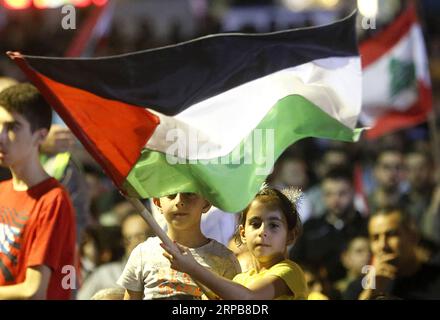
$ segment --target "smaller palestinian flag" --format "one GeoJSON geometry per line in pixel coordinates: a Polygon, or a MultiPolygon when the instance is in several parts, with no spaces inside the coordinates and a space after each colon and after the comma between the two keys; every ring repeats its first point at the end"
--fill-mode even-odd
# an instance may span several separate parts
{"type": "Polygon", "coordinates": [[[129,195],[144,198],[158,197],[181,192],[195,192],[201,194],[215,206],[226,212],[238,212],[250,202],[271,170],[275,161],[288,146],[306,136],[351,141],[358,140],[360,130],[355,128],[361,105],[361,67],[355,32],[355,14],[345,19],[325,26],[260,34],[221,34],[208,36],[168,47],[103,58],[58,58],[40,57],[9,53],[12,58],[35,84],[80,141],[118,186],[129,195]]]}
{"type": "Polygon", "coordinates": [[[416,125],[425,121],[432,107],[432,97],[428,61],[422,31],[417,19],[415,6],[411,4],[394,22],[376,35],[360,44],[363,73],[362,100],[362,110],[359,118],[362,124],[372,128],[366,131],[366,137],[372,139],[394,131],[416,125]]]}

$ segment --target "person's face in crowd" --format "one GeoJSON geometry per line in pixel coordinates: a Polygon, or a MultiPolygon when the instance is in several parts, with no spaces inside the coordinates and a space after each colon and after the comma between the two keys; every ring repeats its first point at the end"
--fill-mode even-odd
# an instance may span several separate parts
{"type": "Polygon", "coordinates": [[[316,169],[317,174],[321,177],[323,177],[332,169],[338,167],[344,167],[349,165],[348,161],[348,157],[346,153],[341,151],[332,150],[328,150],[324,155],[322,159],[319,163],[316,169]]]}
{"type": "Polygon", "coordinates": [[[410,184],[411,188],[418,190],[422,189],[429,185],[430,185],[433,174],[432,168],[429,163],[429,162],[423,154],[417,153],[409,153],[405,158],[405,164],[407,179],[410,184]]]}
{"type": "Polygon", "coordinates": [[[342,262],[345,268],[353,273],[357,275],[361,275],[362,268],[369,263],[370,259],[370,252],[369,241],[367,237],[357,237],[352,240],[348,246],[347,250],[343,253],[342,258],[342,262]]]}
{"type": "Polygon", "coordinates": [[[211,208],[211,204],[198,194],[194,193],[179,193],[153,200],[156,206],[158,206],[163,214],[169,228],[173,228],[175,230],[192,230],[200,228],[201,217],[202,213],[206,213],[211,208]]]}
{"type": "Polygon", "coordinates": [[[329,151],[325,153],[323,160],[327,166],[331,168],[343,166],[347,166],[348,164],[348,158],[346,153],[338,151],[329,151]]]}
{"type": "Polygon", "coordinates": [[[318,292],[323,293],[324,289],[321,281],[318,277],[311,272],[307,270],[305,270],[304,273],[305,279],[309,292],[318,292]]]}
{"type": "Polygon", "coordinates": [[[402,176],[403,163],[403,159],[402,154],[398,152],[385,152],[380,155],[376,164],[374,173],[379,186],[383,188],[388,191],[392,191],[397,190],[402,176]]]}
{"type": "Polygon", "coordinates": [[[240,224],[240,234],[242,243],[245,243],[249,251],[261,263],[271,265],[284,259],[287,245],[294,239],[288,230],[287,220],[283,213],[273,204],[269,204],[258,200],[254,200],[248,210],[244,227],[240,224]]]}
{"type": "Polygon", "coordinates": [[[95,239],[89,235],[85,234],[82,241],[81,246],[81,257],[91,262],[95,265],[98,265],[99,261],[99,252],[98,245],[95,239]]]}
{"type": "Polygon", "coordinates": [[[398,267],[410,260],[414,258],[415,237],[412,232],[403,226],[401,222],[401,213],[397,211],[393,212],[394,213],[376,215],[371,217],[368,228],[370,239],[370,245],[373,256],[378,257],[386,255],[390,256],[393,258],[388,262],[398,267]]]}
{"type": "Polygon", "coordinates": [[[352,206],[354,194],[352,186],[349,182],[343,179],[325,179],[322,183],[322,188],[324,203],[327,210],[336,216],[340,217],[352,206]]]}
{"type": "Polygon", "coordinates": [[[47,135],[48,129],[39,129],[32,132],[30,124],[23,116],[15,112],[9,112],[4,108],[0,106],[0,165],[7,167],[16,167],[28,162],[38,151],[39,146],[47,135]]]}
{"type": "Polygon", "coordinates": [[[85,173],[85,178],[87,186],[87,191],[89,195],[91,200],[93,201],[99,198],[103,193],[107,192],[107,190],[104,186],[101,179],[97,174],[91,173],[85,173]]]}
{"type": "Polygon", "coordinates": [[[137,245],[145,241],[149,237],[154,234],[149,226],[140,215],[134,215],[127,218],[124,222],[121,227],[122,234],[124,241],[125,252],[127,257],[137,245]]]}
{"type": "Polygon", "coordinates": [[[305,188],[308,183],[308,179],[306,169],[307,171],[306,165],[303,161],[295,159],[296,160],[285,160],[282,164],[281,169],[279,173],[282,181],[285,185],[297,187],[301,188],[305,188]]]}

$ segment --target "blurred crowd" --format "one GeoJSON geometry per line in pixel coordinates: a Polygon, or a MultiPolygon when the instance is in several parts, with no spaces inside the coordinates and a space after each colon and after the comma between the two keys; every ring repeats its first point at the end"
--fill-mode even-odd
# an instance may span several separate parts
{"type": "MultiPolygon", "coordinates": [[[[312,297],[334,299],[357,298],[346,294],[350,283],[365,276],[372,261],[372,232],[369,220],[372,214],[381,210],[399,210],[410,219],[414,231],[417,261],[439,264],[440,226],[440,186],[438,178],[438,164],[434,161],[426,126],[422,125],[416,128],[401,131],[374,141],[362,140],[354,144],[315,139],[305,139],[291,146],[278,160],[267,182],[277,188],[295,187],[301,189],[303,193],[297,204],[303,224],[303,235],[290,249],[289,256],[303,267],[312,297]]],[[[69,130],[62,126],[54,124],[43,148],[41,160],[49,173],[63,183],[69,191],[76,211],[79,251],[81,258],[81,272],[77,299],[89,299],[104,289],[117,288],[116,282],[132,249],[149,237],[154,235],[150,227],[118,191],[95,163],[77,143],[69,130]]],[[[202,229],[207,235],[228,246],[236,255],[244,272],[252,266],[251,256],[235,243],[234,236],[237,226],[239,214],[226,213],[213,209],[202,219],[202,229]]],[[[152,211],[160,225],[164,225],[156,208],[148,200],[144,204],[152,211]]],[[[2,180],[7,178],[9,173],[2,168],[2,180]]]]}

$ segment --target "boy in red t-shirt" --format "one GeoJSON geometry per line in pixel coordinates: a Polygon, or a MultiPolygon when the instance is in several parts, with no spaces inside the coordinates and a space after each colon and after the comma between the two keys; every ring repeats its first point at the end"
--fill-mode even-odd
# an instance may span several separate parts
{"type": "Polygon", "coordinates": [[[45,172],[39,161],[39,147],[44,140],[50,127],[52,110],[35,87],[29,84],[17,84],[0,92],[0,165],[9,168],[12,174],[12,179],[0,183],[0,299],[69,299],[75,282],[74,272],[75,242],[75,229],[74,212],[70,199],[63,187],[45,172]]]}

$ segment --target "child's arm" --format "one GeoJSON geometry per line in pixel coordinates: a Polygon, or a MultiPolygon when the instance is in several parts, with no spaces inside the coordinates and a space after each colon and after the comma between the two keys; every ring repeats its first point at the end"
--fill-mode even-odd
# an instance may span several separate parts
{"type": "Polygon", "coordinates": [[[126,289],[125,292],[124,296],[124,300],[142,300],[143,296],[143,292],[134,291],[126,289]]]}
{"type": "Polygon", "coordinates": [[[202,290],[203,294],[202,296],[202,300],[220,300],[220,297],[211,291],[211,290],[201,283],[193,279],[198,287],[202,290]]]}
{"type": "Polygon", "coordinates": [[[194,258],[188,249],[178,244],[180,252],[176,252],[162,243],[161,246],[165,249],[164,256],[170,261],[172,269],[187,273],[197,281],[201,283],[217,294],[221,298],[229,300],[270,300],[286,294],[292,294],[288,286],[281,278],[270,275],[252,283],[248,288],[242,285],[222,277],[199,264],[194,258]]]}
{"type": "Polygon", "coordinates": [[[4,286],[0,286],[0,300],[19,300],[23,299],[38,300],[42,300],[46,299],[47,289],[49,284],[50,278],[52,271],[48,266],[44,265],[40,265],[33,267],[28,267],[26,270],[26,277],[24,281],[20,283],[12,285],[4,286]]]}
{"type": "Polygon", "coordinates": [[[116,283],[120,286],[126,289],[124,296],[124,300],[142,300],[144,291],[144,284],[142,272],[143,265],[141,245],[137,245],[131,252],[127,262],[122,273],[116,283]]]}

